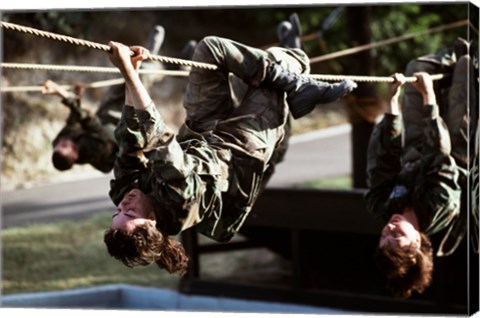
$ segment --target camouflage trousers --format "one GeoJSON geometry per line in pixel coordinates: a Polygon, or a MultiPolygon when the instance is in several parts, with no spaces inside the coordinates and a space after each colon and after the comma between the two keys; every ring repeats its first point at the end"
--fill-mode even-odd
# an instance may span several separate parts
{"type": "MultiPolygon", "coordinates": [[[[474,75],[472,62],[470,56],[464,55],[459,58],[455,65],[451,78],[451,84],[447,87],[442,87],[437,81],[434,86],[440,113],[448,128],[451,142],[451,154],[455,158],[457,165],[466,170],[473,156],[475,133],[475,126],[471,124],[476,122],[475,118],[478,118],[478,110],[477,95],[474,86],[474,75]]],[[[405,149],[411,146],[419,147],[422,141],[423,130],[422,117],[422,110],[423,100],[421,94],[414,88],[412,84],[406,83],[405,88],[404,101],[402,107],[402,115],[404,123],[404,139],[405,149]]],[[[432,74],[441,72],[441,65],[420,60],[414,60],[407,65],[406,76],[411,76],[416,72],[425,72],[432,74]]]]}
{"type": "MultiPolygon", "coordinates": [[[[455,160],[459,170],[459,183],[462,189],[461,200],[460,217],[452,230],[451,235],[460,237],[464,235],[467,219],[471,221],[469,226],[474,247],[478,252],[478,215],[474,215],[475,205],[472,201],[476,198],[468,188],[470,173],[473,161],[476,126],[478,119],[478,98],[475,83],[473,64],[469,55],[463,55],[457,59],[450,77],[445,80],[433,82],[440,114],[448,128],[451,146],[450,153],[455,160]],[[472,218],[467,217],[469,209],[473,213],[472,218]]],[[[422,117],[422,111],[423,99],[421,95],[412,85],[407,83],[405,87],[405,91],[402,109],[402,115],[404,123],[404,154],[412,148],[421,147],[423,130],[422,117]]],[[[416,72],[426,72],[430,74],[442,73],[446,70],[441,64],[423,60],[419,58],[410,62],[407,67],[406,76],[411,76],[416,72]]],[[[441,247],[448,251],[448,246],[441,247]]]]}
{"type": "MultiPolygon", "coordinates": [[[[214,37],[207,37],[199,43],[193,56],[193,60],[218,65],[219,69],[214,71],[197,68],[192,68],[186,91],[184,105],[187,114],[186,123],[192,130],[207,136],[211,133],[221,137],[224,141],[238,146],[265,162],[270,162],[270,171],[274,164],[280,162],[287,148],[290,133],[289,124],[289,112],[284,92],[265,89],[260,85],[266,74],[265,60],[269,59],[280,62],[283,67],[298,73],[309,73],[309,63],[304,51],[279,48],[272,48],[266,51],[249,47],[231,40],[214,37]]],[[[273,170],[266,173],[271,174],[273,170]]]]}

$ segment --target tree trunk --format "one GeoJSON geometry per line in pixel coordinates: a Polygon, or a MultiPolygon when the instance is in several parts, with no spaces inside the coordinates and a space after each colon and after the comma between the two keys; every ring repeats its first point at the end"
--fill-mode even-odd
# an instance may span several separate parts
{"type": "MultiPolygon", "coordinates": [[[[358,87],[352,92],[349,104],[349,119],[352,126],[352,156],[353,188],[366,188],[366,177],[367,149],[370,136],[374,126],[374,121],[379,109],[379,103],[377,99],[374,85],[370,83],[358,83],[358,87]]],[[[350,47],[371,43],[371,31],[370,27],[371,13],[371,6],[352,6],[347,8],[346,12],[347,20],[347,28],[349,35],[350,47]]],[[[371,52],[366,50],[350,56],[348,62],[348,72],[352,75],[372,75],[372,65],[371,52]]]]}

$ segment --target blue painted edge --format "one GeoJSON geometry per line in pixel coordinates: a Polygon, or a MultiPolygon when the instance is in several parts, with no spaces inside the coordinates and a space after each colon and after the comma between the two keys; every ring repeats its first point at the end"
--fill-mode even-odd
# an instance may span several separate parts
{"type": "Polygon", "coordinates": [[[10,308],[65,308],[121,309],[155,310],[164,311],[197,311],[220,312],[269,313],[293,313],[332,314],[351,314],[352,312],[330,308],[270,302],[255,301],[218,297],[182,294],[174,290],[123,284],[111,284],[92,287],[50,292],[21,293],[2,296],[0,300],[1,307],[10,308]]]}

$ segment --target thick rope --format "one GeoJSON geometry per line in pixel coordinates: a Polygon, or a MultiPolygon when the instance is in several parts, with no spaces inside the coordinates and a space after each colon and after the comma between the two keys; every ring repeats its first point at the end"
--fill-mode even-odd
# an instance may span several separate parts
{"type": "MultiPolygon", "coordinates": [[[[310,77],[317,80],[330,81],[341,81],[347,79],[349,79],[355,82],[380,82],[393,83],[395,79],[391,76],[386,77],[378,76],[359,76],[351,75],[353,76],[343,75],[312,74],[310,77]]],[[[444,74],[433,74],[430,78],[434,81],[442,79],[448,75],[444,74]]],[[[405,77],[405,82],[416,82],[418,78],[414,77],[405,77]]]]}
{"type": "MultiPolygon", "coordinates": [[[[13,63],[2,63],[0,66],[5,68],[22,69],[54,70],[59,71],[70,71],[93,72],[116,73],[120,73],[117,68],[103,67],[74,66],[58,65],[29,64],[13,63]]],[[[309,74],[310,77],[317,80],[328,81],[341,81],[347,79],[357,82],[386,82],[390,83],[394,81],[393,77],[389,76],[384,77],[380,76],[369,76],[347,75],[312,74],[309,74]]],[[[189,76],[189,71],[161,70],[139,70],[140,73],[151,74],[161,74],[179,76],[189,76]]],[[[445,74],[436,74],[432,75],[431,74],[432,80],[438,80],[444,78],[445,74]]],[[[417,78],[413,77],[406,77],[406,82],[415,82],[417,78]]]]}
{"type": "MultiPolygon", "coordinates": [[[[4,93],[5,92],[17,92],[38,91],[42,91],[44,88],[44,86],[13,86],[11,87],[2,87],[0,88],[0,92],[4,93]]],[[[121,78],[117,78],[119,79],[113,79],[101,81],[94,82],[87,84],[85,84],[85,88],[98,88],[103,87],[123,84],[125,79],[121,78]]],[[[74,85],[60,85],[60,87],[69,90],[73,89],[74,85]]]]}
{"type": "Polygon", "coordinates": [[[432,33],[444,31],[448,29],[455,28],[467,25],[471,22],[468,20],[462,20],[450,24],[444,25],[421,31],[416,32],[401,36],[392,38],[385,40],[377,42],[366,44],[340,51],[316,57],[310,59],[310,65],[318,62],[337,58],[343,56],[354,54],[359,52],[386,45],[392,44],[398,42],[407,40],[418,36],[427,34],[432,33]]]}
{"type": "MultiPolygon", "coordinates": [[[[469,20],[467,19],[436,27],[381,41],[359,46],[336,52],[316,57],[310,59],[310,65],[322,61],[323,61],[357,53],[366,50],[407,40],[418,36],[442,31],[466,25],[473,26],[469,20]]],[[[31,34],[56,40],[89,47],[108,52],[112,49],[109,46],[89,41],[44,31],[7,22],[0,21],[0,25],[4,28],[31,34]]],[[[194,67],[215,70],[219,67],[213,64],[197,62],[155,55],[149,55],[147,59],[167,63],[194,67]]],[[[312,33],[312,34],[302,37],[303,40],[310,40],[315,37],[316,33],[312,33]]],[[[134,55],[134,51],[130,51],[131,55],[134,55]]]]}
{"type": "Polygon", "coordinates": [[[470,20],[469,22],[470,26],[472,29],[477,35],[477,36],[479,35],[479,31],[478,30],[475,26],[470,20]]]}
{"type": "MultiPolygon", "coordinates": [[[[108,52],[111,50],[110,46],[90,41],[75,38],[68,36],[57,34],[36,29],[29,27],[22,26],[8,22],[0,21],[0,24],[3,28],[47,38],[65,42],[81,46],[85,46],[91,48],[108,52]]],[[[219,69],[216,65],[205,63],[195,62],[181,59],[155,55],[149,55],[147,59],[160,62],[193,67],[214,70],[219,69]]],[[[130,53],[133,57],[134,52],[130,50],[130,53]]]]}
{"type": "MultiPolygon", "coordinates": [[[[310,59],[311,64],[319,61],[355,53],[383,45],[405,40],[418,35],[442,31],[447,29],[469,24],[469,20],[463,20],[454,23],[394,38],[333,53],[310,59]]],[[[5,28],[49,38],[74,44],[81,45],[105,51],[112,50],[109,46],[89,41],[52,33],[1,21],[0,22],[1,26],[5,28]]],[[[24,69],[37,69],[63,71],[99,72],[108,73],[121,73],[117,68],[55,65],[24,64],[14,63],[2,63],[1,67],[5,68],[24,69]]],[[[328,81],[341,81],[345,79],[350,79],[356,82],[391,82],[395,81],[392,77],[362,76],[328,75],[324,74],[308,75],[314,79],[328,81]]],[[[158,61],[164,63],[168,63],[214,70],[218,68],[216,65],[172,58],[162,56],[150,55],[147,59],[158,61]]],[[[145,74],[160,74],[176,76],[188,76],[189,71],[149,70],[142,69],[138,72],[145,74]]],[[[432,76],[432,80],[437,80],[443,78],[445,74],[436,74],[432,76]]],[[[414,77],[407,77],[406,82],[414,82],[418,79],[414,77]]],[[[26,89],[30,87],[22,87],[18,89],[26,89]]],[[[10,87],[11,92],[16,88],[10,87]]],[[[135,53],[131,51],[132,56],[135,53]]]]}
{"type": "MultiPolygon", "coordinates": [[[[358,82],[385,82],[390,83],[394,82],[394,78],[390,76],[391,77],[367,76],[352,76],[316,74],[317,75],[310,75],[313,79],[327,81],[341,81],[345,79],[349,79],[358,82]]],[[[13,86],[11,87],[1,87],[0,92],[17,92],[38,91],[42,91],[43,86],[13,86]]],[[[86,88],[96,88],[108,86],[117,85],[124,83],[123,77],[118,79],[107,80],[95,82],[85,85],[86,88]]],[[[431,76],[432,80],[439,80],[443,78],[448,75],[442,74],[435,74],[431,76]]],[[[416,77],[405,77],[406,82],[414,82],[417,80],[416,77]]],[[[66,89],[70,89],[74,86],[64,85],[62,87],[66,89]]]]}
{"type": "MultiPolygon", "coordinates": [[[[403,41],[421,35],[439,32],[469,24],[478,34],[478,30],[476,30],[471,22],[467,19],[449,24],[431,28],[426,30],[420,31],[397,37],[377,42],[370,43],[352,48],[323,55],[309,59],[311,64],[318,62],[337,58],[337,57],[349,55],[381,46],[395,43],[403,41]]],[[[301,40],[304,42],[315,40],[318,38],[318,32],[314,32],[307,35],[301,36],[301,40]]],[[[262,46],[262,48],[266,49],[270,47],[278,46],[280,42],[276,42],[268,45],[262,46]]]]}
{"type": "MultiPolygon", "coordinates": [[[[58,71],[71,71],[86,72],[109,73],[114,73],[119,74],[120,72],[118,68],[110,67],[103,67],[81,66],[57,65],[34,64],[24,63],[0,63],[0,68],[17,69],[26,69],[58,71]]],[[[173,70],[151,69],[140,69],[139,72],[141,74],[158,74],[174,76],[189,76],[189,71],[173,70]]]]}

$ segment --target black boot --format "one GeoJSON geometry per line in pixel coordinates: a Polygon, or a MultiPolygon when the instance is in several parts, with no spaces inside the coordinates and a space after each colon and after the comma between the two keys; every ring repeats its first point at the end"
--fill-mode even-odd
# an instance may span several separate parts
{"type": "Polygon", "coordinates": [[[462,38],[459,37],[458,36],[454,42],[454,52],[456,56],[457,61],[459,60],[461,56],[469,54],[470,47],[471,43],[462,38]]]}
{"type": "Polygon", "coordinates": [[[307,76],[294,73],[287,70],[277,63],[271,62],[267,62],[268,64],[265,78],[261,84],[267,87],[285,91],[287,95],[287,101],[290,111],[295,119],[302,117],[311,112],[317,104],[323,104],[335,101],[346,95],[358,86],[356,83],[350,80],[345,80],[339,83],[331,84],[313,79],[307,76]]]}
{"type": "MultiPolygon", "coordinates": [[[[160,51],[164,41],[165,33],[165,29],[160,25],[156,25],[150,32],[147,39],[147,43],[145,47],[151,55],[158,55],[160,51]]],[[[142,74],[141,77],[143,83],[145,87],[149,90],[151,86],[163,79],[163,75],[153,73],[151,74],[142,74]]],[[[140,67],[144,70],[159,70],[163,69],[163,64],[157,61],[150,60],[142,63],[140,67]]]]}
{"type": "MultiPolygon", "coordinates": [[[[191,40],[187,42],[187,43],[182,49],[176,56],[176,58],[186,60],[192,60],[192,59],[197,43],[195,40],[191,40]]],[[[167,70],[187,70],[190,68],[188,67],[175,64],[169,64],[165,66],[167,70]]]]}
{"type": "Polygon", "coordinates": [[[197,43],[195,40],[191,40],[187,42],[187,43],[178,55],[178,58],[188,60],[192,60],[192,59],[197,43]]]}
{"type": "Polygon", "coordinates": [[[280,45],[280,47],[289,48],[296,48],[301,49],[303,48],[301,40],[301,27],[298,15],[295,13],[290,16],[290,21],[283,21],[278,25],[277,30],[278,37],[280,45]]]}
{"type": "Polygon", "coordinates": [[[162,26],[158,25],[156,25],[151,31],[149,34],[146,47],[152,55],[158,55],[164,41],[165,34],[165,30],[162,26]]]}

